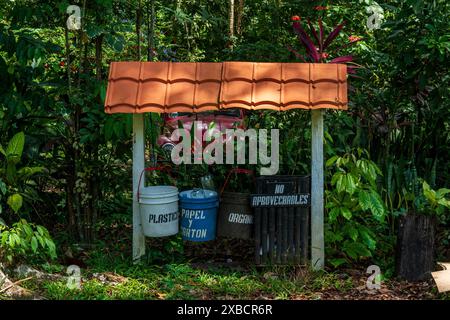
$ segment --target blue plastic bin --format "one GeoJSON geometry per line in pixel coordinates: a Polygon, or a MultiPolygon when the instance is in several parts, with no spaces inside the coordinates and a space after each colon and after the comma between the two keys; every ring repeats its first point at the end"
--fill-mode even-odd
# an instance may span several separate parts
{"type": "Polygon", "coordinates": [[[194,189],[180,192],[179,196],[181,212],[181,223],[182,239],[195,242],[202,242],[214,240],[216,236],[216,225],[218,205],[219,204],[217,192],[203,189],[194,189]]]}

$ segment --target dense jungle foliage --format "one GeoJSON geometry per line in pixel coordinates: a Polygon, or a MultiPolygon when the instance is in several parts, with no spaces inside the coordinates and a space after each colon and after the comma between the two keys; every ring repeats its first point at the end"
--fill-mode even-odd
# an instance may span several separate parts
{"type": "MultiPolygon", "coordinates": [[[[373,261],[389,271],[393,264],[398,219],[404,213],[417,211],[424,206],[439,217],[437,244],[439,257],[450,257],[450,212],[446,187],[450,186],[450,75],[448,71],[450,47],[450,2],[443,0],[348,1],[264,0],[72,0],[0,0],[0,187],[0,263],[25,260],[42,261],[64,255],[71,245],[107,247],[118,240],[104,234],[117,234],[109,228],[118,224],[130,233],[131,213],[131,142],[132,115],[105,115],[103,108],[110,61],[254,61],[299,62],[311,60],[292,27],[292,20],[299,22],[308,33],[322,25],[326,35],[345,20],[342,30],[319,59],[327,63],[339,56],[351,56],[354,73],[349,75],[349,111],[327,111],[325,116],[326,192],[326,234],[327,266],[351,265],[363,261],[373,261]],[[68,30],[66,8],[74,3],[81,8],[81,31],[68,30]],[[380,28],[369,28],[367,20],[382,7],[380,28]]],[[[308,174],[310,170],[311,113],[302,109],[288,112],[261,111],[246,113],[249,128],[280,128],[280,174],[308,174]]],[[[230,166],[181,166],[173,169],[179,189],[200,186],[199,177],[211,171],[220,186],[230,166]]],[[[145,114],[147,149],[162,152],[154,145],[163,123],[159,114],[145,114]]],[[[180,240],[175,238],[164,245],[163,253],[180,251],[180,240]]],[[[158,173],[147,175],[150,183],[162,183],[167,177],[158,173]]],[[[121,248],[129,254],[131,241],[121,248]]],[[[153,258],[163,254],[150,251],[153,258]]]]}

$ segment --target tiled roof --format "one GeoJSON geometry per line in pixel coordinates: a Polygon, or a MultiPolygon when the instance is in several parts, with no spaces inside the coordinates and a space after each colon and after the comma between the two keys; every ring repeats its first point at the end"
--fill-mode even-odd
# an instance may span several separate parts
{"type": "Polygon", "coordinates": [[[298,108],[309,109],[327,108],[340,109],[347,109],[347,80],[346,66],[339,64],[275,63],[231,62],[214,63],[204,62],[191,63],[185,62],[111,62],[105,105],[105,112],[110,113],[178,112],[196,112],[226,108],[264,109],[285,110],[298,108]]]}

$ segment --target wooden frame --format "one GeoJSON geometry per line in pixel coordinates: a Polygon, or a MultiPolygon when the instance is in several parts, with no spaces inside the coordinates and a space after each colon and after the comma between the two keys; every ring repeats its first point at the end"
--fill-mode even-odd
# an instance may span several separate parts
{"type": "MultiPolygon", "coordinates": [[[[323,269],[325,256],[324,253],[324,185],[323,136],[323,109],[311,110],[312,133],[311,152],[311,259],[312,267],[316,270],[323,269]]],[[[145,253],[145,237],[143,233],[140,219],[139,206],[137,195],[140,174],[144,170],[145,162],[144,152],[145,147],[144,132],[144,114],[134,114],[133,117],[133,221],[133,261],[137,262],[145,253]]],[[[143,188],[145,177],[141,183],[143,188]]]]}
{"type": "Polygon", "coordinates": [[[318,270],[324,268],[324,175],[323,146],[323,140],[324,136],[323,131],[323,110],[311,110],[312,129],[311,154],[311,262],[313,269],[318,270]]]}
{"type": "MultiPolygon", "coordinates": [[[[145,166],[145,159],[144,120],[144,114],[133,114],[133,162],[132,166],[133,182],[133,241],[132,257],[134,262],[138,262],[141,257],[145,254],[145,237],[143,233],[140,217],[139,203],[138,199],[139,177],[145,166]]],[[[143,187],[145,183],[145,175],[141,182],[141,187],[143,187]]]]}

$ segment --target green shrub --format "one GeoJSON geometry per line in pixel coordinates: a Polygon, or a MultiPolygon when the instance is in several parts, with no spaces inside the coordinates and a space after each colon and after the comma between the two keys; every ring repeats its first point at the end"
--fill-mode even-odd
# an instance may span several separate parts
{"type": "Polygon", "coordinates": [[[0,167],[0,214],[4,213],[5,219],[12,221],[18,216],[20,221],[14,223],[11,227],[7,225],[4,219],[0,216],[0,263],[4,259],[9,263],[20,259],[34,257],[47,258],[45,257],[55,258],[56,254],[55,245],[49,234],[48,230],[42,226],[36,225],[29,223],[24,219],[20,219],[20,214],[23,209],[24,199],[33,200],[33,190],[29,185],[31,176],[43,170],[43,167],[27,167],[17,168],[17,164],[20,162],[25,144],[25,136],[23,132],[19,132],[9,141],[8,146],[4,149],[0,144],[0,152],[3,156],[4,160],[0,167]]]}
{"type": "Polygon", "coordinates": [[[331,188],[325,191],[326,199],[327,217],[326,242],[329,246],[327,249],[333,258],[329,260],[335,267],[345,263],[355,262],[372,256],[377,246],[377,238],[373,226],[385,225],[386,210],[380,195],[377,190],[376,181],[381,172],[377,165],[369,159],[368,152],[359,148],[341,156],[334,156],[326,162],[326,167],[334,170],[331,179],[331,188]]]}
{"type": "Polygon", "coordinates": [[[25,220],[21,219],[11,227],[4,225],[5,224],[0,225],[0,257],[4,257],[9,263],[12,263],[14,259],[16,260],[33,257],[40,258],[49,258],[53,259],[56,258],[56,247],[47,229],[42,226],[29,223],[25,220]]]}

